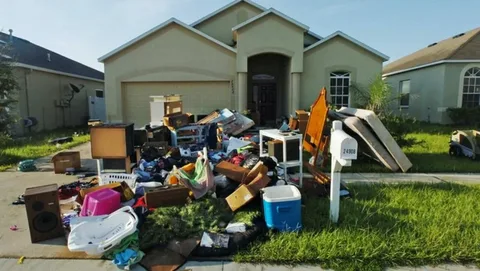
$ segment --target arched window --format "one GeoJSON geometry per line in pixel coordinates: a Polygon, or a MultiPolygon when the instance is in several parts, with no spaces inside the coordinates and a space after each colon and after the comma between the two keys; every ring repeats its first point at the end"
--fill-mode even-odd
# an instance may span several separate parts
{"type": "Polygon", "coordinates": [[[330,90],[331,104],[341,108],[343,106],[348,107],[349,105],[349,95],[350,77],[350,73],[345,71],[337,71],[330,74],[330,90]]]}
{"type": "Polygon", "coordinates": [[[463,79],[462,98],[462,107],[467,108],[477,107],[480,106],[480,67],[474,67],[467,70],[464,75],[463,79]]]}

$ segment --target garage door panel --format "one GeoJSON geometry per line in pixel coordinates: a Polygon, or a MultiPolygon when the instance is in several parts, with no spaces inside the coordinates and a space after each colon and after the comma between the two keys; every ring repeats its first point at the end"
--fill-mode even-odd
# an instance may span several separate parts
{"type": "Polygon", "coordinates": [[[150,96],[177,94],[182,95],[183,107],[183,111],[197,115],[204,115],[209,113],[213,110],[232,106],[232,97],[230,88],[230,84],[227,80],[220,82],[159,82],[137,83],[123,83],[124,120],[127,122],[134,122],[136,127],[141,127],[150,122],[150,96]]]}

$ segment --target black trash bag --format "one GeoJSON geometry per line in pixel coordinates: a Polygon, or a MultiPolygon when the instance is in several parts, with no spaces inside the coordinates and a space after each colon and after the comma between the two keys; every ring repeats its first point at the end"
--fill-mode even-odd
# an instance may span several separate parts
{"type": "Polygon", "coordinates": [[[137,229],[141,229],[142,226],[146,220],[146,218],[151,212],[145,207],[143,206],[139,206],[134,208],[134,211],[138,218],[137,229]]]}
{"type": "Polygon", "coordinates": [[[249,154],[246,158],[241,164],[242,167],[249,169],[251,169],[260,161],[260,157],[257,155],[253,154],[249,154]]]}
{"type": "Polygon", "coordinates": [[[153,176],[153,180],[151,180],[155,182],[159,182],[163,184],[164,184],[165,178],[167,177],[163,177],[162,174],[158,173],[155,173],[153,176]]]}
{"type": "Polygon", "coordinates": [[[248,228],[246,232],[242,233],[226,234],[230,236],[229,239],[228,248],[210,248],[198,246],[192,253],[191,256],[202,257],[222,257],[232,255],[238,251],[247,247],[250,243],[254,241],[258,238],[266,235],[268,229],[264,220],[261,216],[258,218],[254,219],[252,227],[248,228]]]}
{"type": "Polygon", "coordinates": [[[268,169],[268,171],[272,171],[276,172],[277,163],[270,157],[260,157],[259,160],[263,162],[263,163],[268,169]]]}
{"type": "Polygon", "coordinates": [[[142,151],[141,156],[141,158],[148,162],[150,162],[162,156],[162,155],[159,149],[152,146],[145,146],[140,150],[142,151]]]}
{"type": "Polygon", "coordinates": [[[227,178],[229,181],[228,185],[227,186],[223,188],[220,186],[216,186],[216,194],[217,198],[225,198],[229,196],[231,194],[238,188],[239,184],[239,183],[227,178]]]}

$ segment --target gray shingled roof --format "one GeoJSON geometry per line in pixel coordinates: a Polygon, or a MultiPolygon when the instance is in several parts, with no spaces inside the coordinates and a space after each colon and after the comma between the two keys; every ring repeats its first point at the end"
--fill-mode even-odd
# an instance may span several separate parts
{"type": "Polygon", "coordinates": [[[422,49],[386,65],[383,70],[383,74],[386,74],[416,67],[444,60],[461,60],[480,59],[480,27],[469,31],[456,35],[435,43],[433,43],[422,49]]]}
{"type": "MultiPolygon", "coordinates": [[[[13,36],[12,35],[11,50],[8,54],[8,56],[13,58],[18,63],[29,65],[61,72],[97,79],[104,80],[104,74],[97,70],[70,59],[47,49],[30,42],[24,39],[13,36]],[[48,54],[50,54],[50,62],[48,59],[48,54]]],[[[0,45],[10,42],[10,35],[2,32],[0,32],[0,41],[2,41],[0,45]]]]}

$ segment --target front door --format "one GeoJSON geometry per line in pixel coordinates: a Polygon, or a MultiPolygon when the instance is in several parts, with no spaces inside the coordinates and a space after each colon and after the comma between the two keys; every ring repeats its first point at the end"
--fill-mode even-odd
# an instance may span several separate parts
{"type": "Polygon", "coordinates": [[[260,114],[260,125],[275,125],[276,115],[276,83],[260,83],[258,84],[254,84],[254,98],[257,108],[257,110],[260,114]]]}

